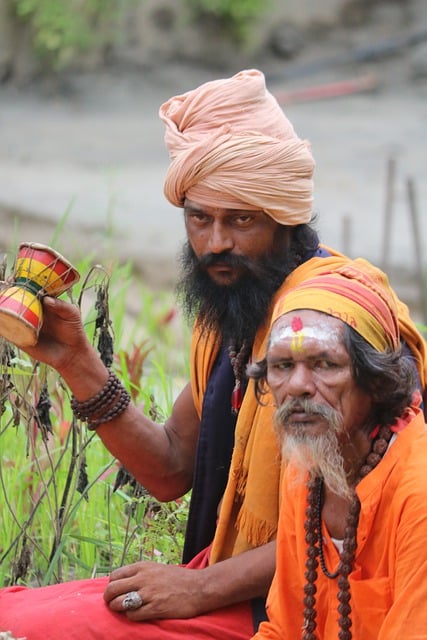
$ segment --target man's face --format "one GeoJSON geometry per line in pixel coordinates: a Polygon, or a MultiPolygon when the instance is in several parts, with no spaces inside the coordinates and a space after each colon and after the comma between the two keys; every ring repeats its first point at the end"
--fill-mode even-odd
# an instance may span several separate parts
{"type": "Polygon", "coordinates": [[[328,429],[328,422],[323,416],[301,410],[298,403],[303,398],[332,410],[337,414],[345,432],[349,434],[364,425],[369,414],[371,403],[369,397],[356,384],[351,373],[350,358],[343,341],[344,322],[325,314],[310,310],[302,310],[286,314],[278,319],[272,329],[267,357],[267,380],[278,406],[291,402],[291,412],[284,426],[285,430],[298,430],[314,436],[328,429]]]}
{"type": "Polygon", "coordinates": [[[267,380],[278,408],[275,416],[277,429],[283,437],[282,453],[285,460],[292,460],[295,467],[301,471],[323,476],[326,486],[335,494],[349,497],[352,481],[370,446],[365,428],[371,407],[371,401],[368,395],[357,386],[352,376],[350,358],[343,341],[344,322],[325,314],[309,310],[302,310],[284,315],[276,321],[271,333],[267,357],[267,380]]]}
{"type": "Polygon", "coordinates": [[[273,297],[285,278],[301,260],[298,246],[294,251],[291,245],[291,228],[276,223],[268,216],[262,212],[228,210],[224,209],[203,208],[187,200],[185,214],[188,239],[182,254],[182,275],[176,287],[185,313],[190,318],[197,316],[200,329],[209,332],[213,331],[221,336],[225,343],[230,342],[239,347],[244,343],[251,344],[259,327],[263,323],[273,297]]]}
{"type": "Polygon", "coordinates": [[[189,241],[197,258],[209,257],[206,270],[212,281],[219,285],[232,285],[242,277],[243,267],[239,265],[238,261],[233,262],[233,258],[241,257],[253,260],[273,252],[275,245],[275,236],[280,225],[262,211],[233,210],[216,207],[203,206],[187,199],[184,204],[185,223],[189,241]]]}

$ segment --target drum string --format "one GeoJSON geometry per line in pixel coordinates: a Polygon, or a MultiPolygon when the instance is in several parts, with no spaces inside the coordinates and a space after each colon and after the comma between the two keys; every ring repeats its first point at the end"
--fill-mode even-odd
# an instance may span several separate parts
{"type": "MultiPolygon", "coordinates": [[[[45,295],[44,287],[49,283],[49,287],[55,286],[57,283],[62,281],[65,286],[68,276],[75,270],[70,264],[61,274],[57,274],[55,271],[57,265],[60,261],[59,257],[55,257],[53,261],[46,265],[37,273],[37,277],[42,278],[48,273],[45,284],[40,284],[30,276],[20,276],[15,279],[15,283],[20,285],[35,295],[42,297],[41,296],[45,295]],[[51,277],[51,274],[55,274],[55,277],[51,277]]],[[[28,271],[32,271],[32,264],[35,260],[31,255],[29,258],[29,264],[28,271]]]]}

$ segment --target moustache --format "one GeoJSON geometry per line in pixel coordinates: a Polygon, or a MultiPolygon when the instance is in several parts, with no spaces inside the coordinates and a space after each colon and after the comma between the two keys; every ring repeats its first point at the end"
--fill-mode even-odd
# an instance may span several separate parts
{"type": "Polygon", "coordinates": [[[304,413],[308,415],[319,415],[324,418],[330,423],[336,424],[339,422],[337,412],[332,408],[305,398],[305,399],[290,400],[290,401],[284,403],[277,408],[275,416],[275,421],[278,426],[285,426],[288,422],[293,413],[304,413]]]}
{"type": "Polygon", "coordinates": [[[198,258],[198,264],[202,269],[206,269],[210,267],[215,266],[219,264],[224,265],[231,267],[240,267],[249,268],[251,264],[250,260],[243,256],[233,254],[229,252],[223,252],[221,253],[212,253],[206,254],[198,258]]]}
{"type": "Polygon", "coordinates": [[[226,251],[218,254],[209,253],[202,256],[197,260],[197,266],[200,271],[204,271],[213,266],[220,265],[224,265],[241,271],[243,275],[249,275],[253,278],[264,281],[266,274],[262,260],[258,259],[252,259],[245,256],[234,254],[226,251]]]}

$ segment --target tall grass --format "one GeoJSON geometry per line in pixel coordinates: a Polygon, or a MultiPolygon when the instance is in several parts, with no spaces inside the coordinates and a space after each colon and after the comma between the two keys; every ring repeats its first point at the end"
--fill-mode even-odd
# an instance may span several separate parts
{"type": "MultiPolygon", "coordinates": [[[[0,585],[23,584],[42,585],[60,581],[107,574],[115,567],[142,559],[179,562],[187,513],[187,499],[161,505],[128,475],[105,448],[97,436],[75,421],[70,408],[69,393],[56,372],[31,360],[3,340],[0,345],[0,585]]],[[[188,333],[175,310],[172,292],[152,292],[134,281],[130,264],[114,268],[111,273],[93,266],[88,258],[75,265],[84,277],[80,286],[73,289],[74,301],[80,305],[89,339],[104,349],[106,336],[113,340],[114,348],[113,368],[130,391],[133,401],[147,414],[161,421],[169,413],[176,393],[188,375],[188,333]],[[126,300],[129,294],[138,296],[140,311],[135,317],[129,317],[126,300]]]]}

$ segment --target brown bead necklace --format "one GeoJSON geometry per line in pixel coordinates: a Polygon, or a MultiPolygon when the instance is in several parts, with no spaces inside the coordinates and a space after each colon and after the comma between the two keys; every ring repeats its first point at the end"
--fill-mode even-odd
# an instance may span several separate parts
{"type": "Polygon", "coordinates": [[[230,345],[228,351],[231,365],[233,370],[235,381],[230,401],[231,403],[231,410],[234,415],[238,414],[242,404],[244,392],[243,391],[243,384],[245,377],[245,368],[249,358],[251,348],[247,341],[244,341],[239,350],[234,345],[230,345]]]}
{"type": "Polygon", "coordinates": [[[318,552],[320,565],[324,575],[330,579],[336,579],[340,574],[340,564],[337,568],[332,574],[327,568],[324,556],[323,545],[323,536],[321,535],[322,525],[322,515],[321,517],[323,499],[322,501],[324,483],[322,478],[316,478],[316,484],[315,489],[318,495],[317,500],[316,508],[318,539],[318,552]]]}
{"type": "MultiPolygon", "coordinates": [[[[338,579],[338,591],[337,595],[339,619],[339,640],[352,640],[351,624],[351,595],[348,577],[352,570],[357,546],[357,541],[356,537],[361,505],[358,497],[355,491],[347,516],[344,533],[343,546],[338,567],[335,572],[330,572],[326,566],[323,549],[322,530],[322,519],[321,515],[324,489],[323,477],[316,477],[308,482],[308,502],[306,511],[305,530],[305,538],[307,545],[307,552],[303,605],[304,603],[304,620],[302,636],[302,640],[317,640],[316,629],[316,585],[319,564],[324,575],[330,579],[338,579]]],[[[359,472],[357,483],[371,471],[380,462],[387,448],[392,435],[391,429],[387,426],[380,428],[372,444],[371,450],[359,472]]]]}

